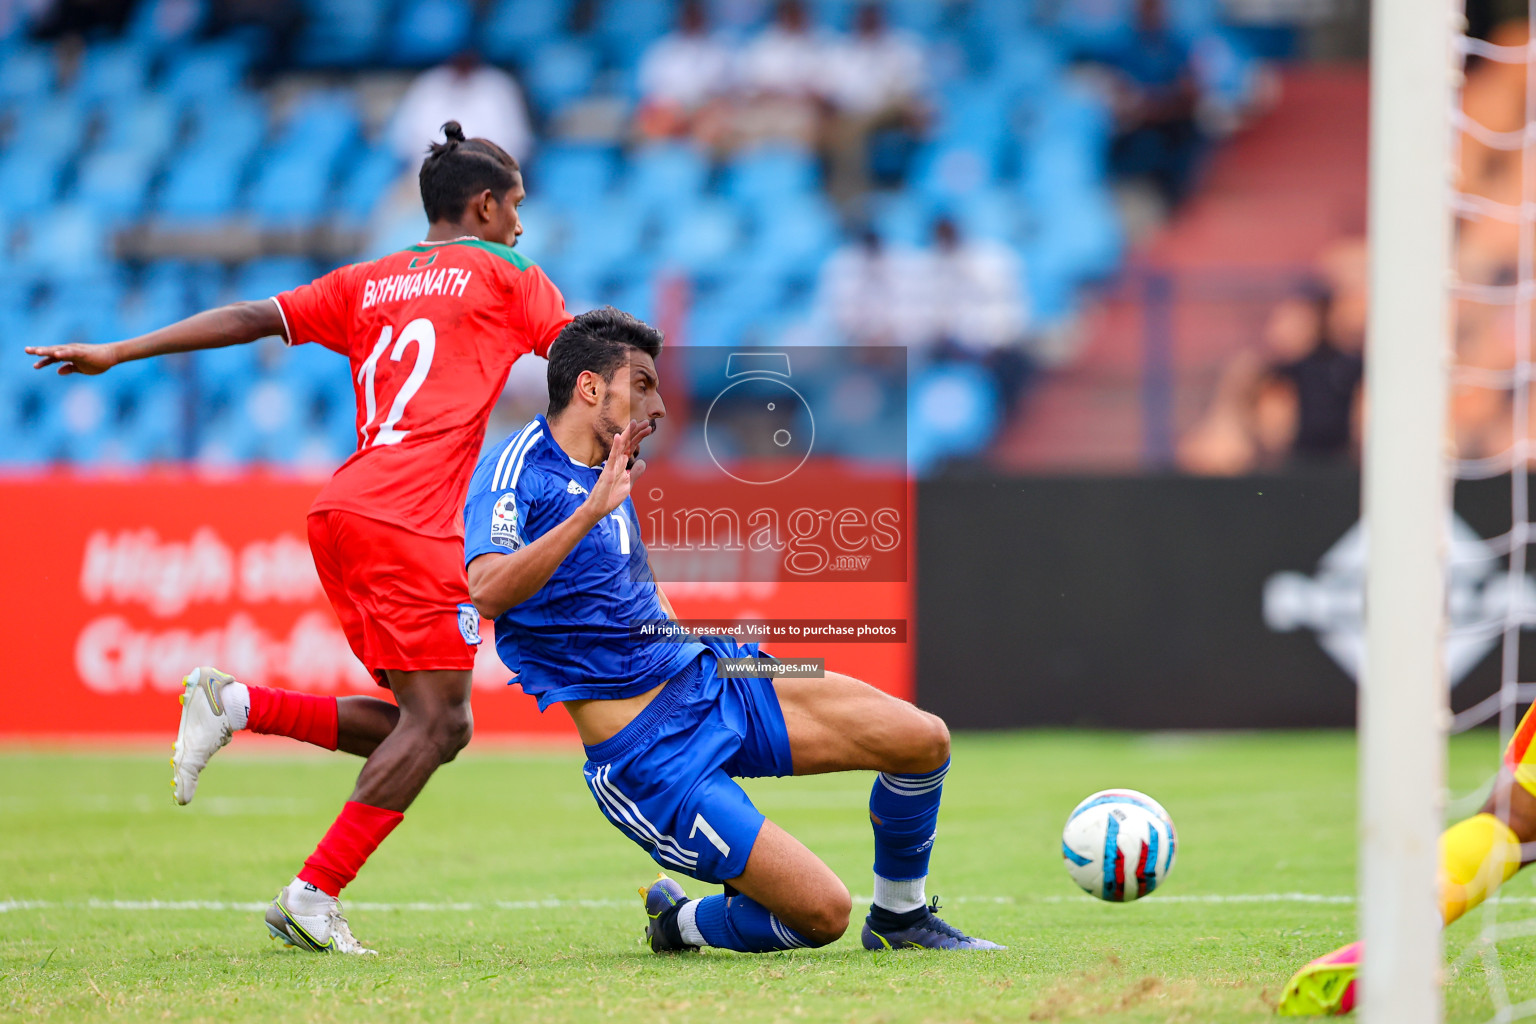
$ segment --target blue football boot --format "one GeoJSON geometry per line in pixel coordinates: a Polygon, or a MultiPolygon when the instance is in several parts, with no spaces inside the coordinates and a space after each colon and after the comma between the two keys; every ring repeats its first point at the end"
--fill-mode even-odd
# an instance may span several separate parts
{"type": "Polygon", "coordinates": [[[877,926],[875,919],[877,909],[872,907],[861,934],[862,945],[869,950],[892,950],[914,948],[958,950],[1003,950],[1007,947],[982,939],[969,937],[937,916],[940,905],[935,896],[929,905],[909,915],[886,915],[903,918],[911,917],[916,919],[896,927],[877,926]]]}
{"type": "Polygon", "coordinates": [[[676,920],[678,909],[689,900],[680,885],[663,874],[658,874],[657,879],[647,888],[637,890],[644,899],[648,921],[645,931],[645,938],[654,953],[696,952],[699,947],[685,944],[682,940],[676,920]]]}

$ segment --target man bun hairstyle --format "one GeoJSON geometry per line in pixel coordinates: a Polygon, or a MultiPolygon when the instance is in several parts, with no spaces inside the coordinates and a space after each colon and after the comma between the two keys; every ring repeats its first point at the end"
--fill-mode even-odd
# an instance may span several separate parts
{"type": "Polygon", "coordinates": [[[444,141],[431,143],[418,175],[421,197],[429,222],[454,221],[460,218],[468,201],[488,189],[499,197],[513,188],[521,176],[518,162],[498,145],[484,138],[466,138],[460,122],[450,121],[443,125],[444,141]]]}
{"type": "Polygon", "coordinates": [[[552,344],[549,354],[548,378],[549,404],[547,415],[554,416],[568,407],[581,372],[590,371],[610,382],[615,371],[628,363],[631,351],[641,351],[655,360],[663,347],[663,333],[626,312],[607,306],[578,315],[560,333],[552,344]]]}

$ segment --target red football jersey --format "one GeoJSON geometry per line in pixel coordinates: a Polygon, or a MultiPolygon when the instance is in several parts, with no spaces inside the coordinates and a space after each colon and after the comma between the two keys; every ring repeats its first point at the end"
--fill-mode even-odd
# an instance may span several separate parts
{"type": "Polygon", "coordinates": [[[358,448],[320,493],[311,510],[344,509],[432,536],[463,536],[462,507],[491,412],[516,358],[530,352],[544,357],[557,334],[571,320],[561,295],[543,271],[507,246],[470,237],[443,242],[420,244],[374,261],[349,265],[274,298],[282,314],[289,344],[316,342],[349,358],[356,395],[358,448]]]}

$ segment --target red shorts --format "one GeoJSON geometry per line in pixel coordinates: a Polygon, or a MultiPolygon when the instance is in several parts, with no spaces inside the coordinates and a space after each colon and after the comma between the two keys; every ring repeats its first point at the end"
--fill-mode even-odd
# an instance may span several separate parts
{"type": "Polygon", "coordinates": [[[429,537],[354,513],[333,509],[313,512],[308,517],[309,542],[319,577],[353,652],[381,685],[388,686],[385,671],[472,670],[479,638],[479,616],[470,602],[461,539],[429,537]]]}

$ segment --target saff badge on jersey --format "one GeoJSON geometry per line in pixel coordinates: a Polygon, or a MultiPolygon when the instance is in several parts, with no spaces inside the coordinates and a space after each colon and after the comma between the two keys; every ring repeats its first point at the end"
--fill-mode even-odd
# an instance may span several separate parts
{"type": "Polygon", "coordinates": [[[522,540],[518,531],[517,512],[514,493],[509,492],[500,497],[492,509],[490,529],[491,542],[515,551],[522,546],[522,540]]]}

